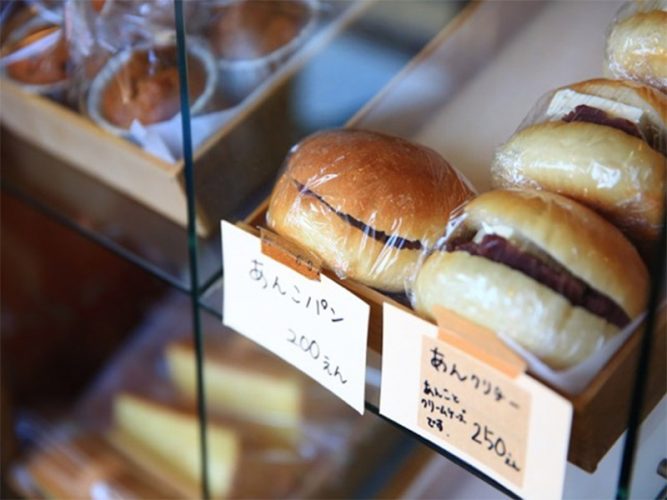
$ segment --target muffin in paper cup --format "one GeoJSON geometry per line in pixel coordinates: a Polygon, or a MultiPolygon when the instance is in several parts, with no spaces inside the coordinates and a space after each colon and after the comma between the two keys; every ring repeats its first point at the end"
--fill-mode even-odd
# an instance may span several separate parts
{"type": "Polygon", "coordinates": [[[71,81],[72,71],[68,44],[61,27],[47,22],[39,18],[33,18],[15,31],[3,46],[0,55],[0,75],[16,83],[28,92],[50,96],[57,99],[63,97],[71,81]]]}
{"type": "Polygon", "coordinates": [[[211,14],[212,20],[206,31],[208,41],[217,60],[220,73],[220,81],[226,92],[239,101],[247,96],[296,51],[300,48],[311,34],[316,24],[318,15],[318,0],[223,0],[214,4],[211,14]]]}
{"type": "MultiPolygon", "coordinates": [[[[173,43],[152,46],[137,47],[119,52],[108,61],[92,81],[86,98],[83,102],[82,109],[96,124],[117,135],[126,136],[133,121],[137,120],[143,125],[149,125],[166,121],[181,112],[177,55],[177,46],[173,43]]],[[[216,64],[211,52],[202,44],[195,40],[187,40],[190,101],[190,110],[193,115],[202,112],[214,96],[217,82],[216,64]]]]}

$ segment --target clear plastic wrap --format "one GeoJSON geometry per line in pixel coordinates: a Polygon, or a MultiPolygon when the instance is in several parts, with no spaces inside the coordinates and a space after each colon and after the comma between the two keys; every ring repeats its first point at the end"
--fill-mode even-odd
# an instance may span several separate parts
{"type": "MultiPolygon", "coordinates": [[[[66,498],[197,498],[200,494],[199,432],[195,398],[195,360],[189,332],[190,322],[188,302],[180,296],[173,296],[149,315],[145,324],[90,387],[67,421],[50,426],[24,415],[19,418],[22,438],[35,444],[26,460],[17,465],[13,472],[14,482],[25,495],[66,498]]],[[[353,447],[373,430],[373,426],[304,375],[249,341],[221,328],[213,318],[204,318],[204,328],[218,330],[206,336],[204,344],[207,404],[210,489],[212,497],[277,498],[313,496],[335,482],[353,447]]]]}
{"type": "Polygon", "coordinates": [[[468,182],[435,151],[400,138],[363,130],[341,129],[321,132],[307,138],[292,148],[286,160],[280,177],[274,189],[267,214],[268,226],[279,234],[316,253],[326,266],[342,278],[348,278],[387,292],[403,293],[406,283],[414,273],[419,259],[430,251],[443,232],[450,212],[472,196],[473,191],[468,182]]]}
{"type": "Polygon", "coordinates": [[[491,330],[520,348],[520,354],[528,354],[533,371],[565,374],[590,360],[599,365],[598,353],[610,356],[607,346],[618,337],[624,338],[635,329],[645,307],[649,283],[647,270],[637,252],[618,230],[586,207],[559,195],[540,191],[501,190],[484,193],[466,205],[451,221],[446,235],[435,252],[426,259],[418,274],[410,294],[413,305],[420,314],[432,319],[434,306],[441,306],[491,330]]]}
{"type": "MultiPolygon", "coordinates": [[[[173,8],[173,2],[164,0],[154,2],[119,0],[106,0],[102,2],[73,1],[66,7],[67,34],[72,43],[72,56],[80,70],[77,78],[80,109],[99,126],[119,135],[130,137],[132,124],[141,127],[167,122],[180,113],[179,74],[173,8]]],[[[204,111],[210,111],[224,100],[218,98],[218,74],[214,57],[206,43],[194,34],[202,31],[200,7],[197,3],[185,3],[187,28],[193,33],[187,40],[191,112],[194,116],[204,111]]]]}
{"type": "Polygon", "coordinates": [[[299,48],[311,34],[317,22],[319,7],[318,0],[255,1],[251,2],[244,1],[210,0],[210,20],[204,32],[218,61],[221,78],[225,83],[226,89],[234,99],[240,100],[247,96],[273,73],[287,58],[299,48]]]}
{"type": "Polygon", "coordinates": [[[0,60],[0,76],[11,80],[29,92],[47,95],[59,100],[64,100],[72,81],[73,69],[69,57],[69,45],[63,30],[62,19],[55,15],[44,17],[33,9],[26,7],[18,7],[13,15],[3,22],[2,29],[7,29],[6,38],[3,39],[0,60]]]}
{"type": "MultiPolygon", "coordinates": [[[[178,78],[177,49],[175,43],[165,43],[164,45],[146,46],[136,46],[120,52],[108,60],[92,81],[85,102],[86,112],[98,125],[119,135],[128,134],[132,124],[137,120],[142,126],[168,121],[180,112],[180,99],[178,78]]],[[[197,115],[207,108],[214,96],[217,82],[217,74],[213,57],[206,47],[192,40],[188,43],[189,59],[189,88],[192,114],[197,115]]]]}
{"type": "Polygon", "coordinates": [[[667,96],[643,84],[626,81],[596,79],[577,83],[551,91],[541,98],[511,138],[497,149],[491,166],[492,182],[496,188],[538,188],[563,194],[593,208],[618,227],[647,255],[660,234],[664,201],[667,154],[667,96]]]}
{"type": "Polygon", "coordinates": [[[622,6],[609,28],[606,45],[606,54],[605,69],[607,73],[617,78],[634,80],[645,83],[667,93],[667,27],[667,0],[637,0],[628,2],[622,6]]]}

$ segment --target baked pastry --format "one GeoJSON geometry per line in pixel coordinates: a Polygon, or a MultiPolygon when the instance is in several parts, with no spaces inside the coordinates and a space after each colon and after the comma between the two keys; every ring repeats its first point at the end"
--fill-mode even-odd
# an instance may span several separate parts
{"type": "MultiPolygon", "coordinates": [[[[651,2],[643,2],[649,6],[644,6],[627,17],[622,18],[613,25],[607,41],[606,51],[609,69],[615,77],[635,80],[649,84],[667,93],[667,1],[660,0],[651,2]]],[[[643,6],[638,1],[635,5],[643,6]]]]}
{"type": "Polygon", "coordinates": [[[219,57],[229,61],[254,59],[262,57],[278,50],[297,38],[308,23],[313,14],[309,3],[303,0],[237,0],[223,5],[214,10],[212,22],[209,29],[209,39],[214,53],[219,57]]]}
{"type": "Polygon", "coordinates": [[[646,303],[649,283],[647,270],[635,249],[616,228],[588,208],[557,194],[528,190],[524,191],[493,191],[483,194],[466,205],[462,215],[453,226],[445,246],[428,257],[419,271],[412,292],[415,309],[425,317],[432,318],[435,305],[449,309],[491,330],[505,334],[555,368],[568,368],[587,358],[643,311],[646,303]]]}
{"type": "MultiPolygon", "coordinates": [[[[303,416],[304,380],[292,369],[277,359],[261,352],[255,346],[251,351],[238,343],[217,348],[210,342],[205,351],[204,372],[207,407],[217,413],[233,415],[249,422],[265,424],[263,428],[255,427],[254,434],[263,433],[265,442],[280,445],[294,445],[301,435],[303,416]]],[[[169,377],[175,386],[192,401],[196,401],[196,378],[195,353],[192,343],[188,342],[171,343],[165,352],[169,377]]]]}
{"type": "Polygon", "coordinates": [[[18,60],[7,65],[5,71],[10,78],[22,83],[32,85],[50,85],[66,81],[69,77],[69,54],[68,45],[60,27],[56,26],[42,26],[31,30],[16,42],[9,44],[2,53],[11,54],[23,48],[36,43],[48,36],[61,31],[55,43],[49,45],[27,57],[18,60]]]}
{"type": "Polygon", "coordinates": [[[291,150],[286,160],[284,170],[273,191],[267,215],[268,226],[276,232],[319,255],[323,263],[339,275],[388,292],[403,292],[406,281],[414,274],[420,256],[431,250],[438,238],[443,235],[450,212],[472,196],[472,192],[465,180],[436,151],[400,138],[369,131],[342,129],[321,132],[308,137],[291,150]]]}
{"type": "MultiPolygon", "coordinates": [[[[128,128],[135,119],[144,125],[165,121],[176,115],[180,110],[179,79],[176,47],[171,46],[134,52],[124,65],[111,77],[102,93],[101,100],[101,115],[116,127],[128,128]]],[[[188,62],[189,94],[192,103],[205,91],[207,75],[205,68],[197,58],[189,56],[188,62]]]]}
{"type": "MultiPolygon", "coordinates": [[[[114,428],[110,435],[111,443],[132,460],[185,497],[198,497],[200,490],[201,468],[199,438],[199,423],[196,415],[188,413],[127,393],[123,393],[115,397],[113,405],[114,428]]],[[[228,494],[232,486],[241,450],[240,440],[235,432],[231,429],[211,423],[207,426],[209,477],[209,487],[213,496],[218,497],[228,494]]]]}
{"type": "Polygon", "coordinates": [[[491,168],[493,186],[501,188],[526,187],[539,188],[563,194],[593,208],[621,229],[638,245],[657,240],[661,228],[665,189],[667,96],[647,86],[630,82],[600,79],[583,82],[559,89],[554,93],[546,113],[546,121],[525,127],[513,135],[508,142],[497,149],[491,168]]]}

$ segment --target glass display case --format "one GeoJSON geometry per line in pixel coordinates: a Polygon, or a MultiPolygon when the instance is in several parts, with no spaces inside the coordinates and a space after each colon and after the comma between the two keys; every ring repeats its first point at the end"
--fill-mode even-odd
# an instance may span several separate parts
{"type": "MultiPolygon", "coordinates": [[[[31,497],[228,497],[517,496],[516,491],[476,462],[392,417],[380,402],[386,380],[387,306],[412,313],[408,295],[386,292],[325,272],[368,306],[369,317],[363,417],[303,373],[224,324],[225,293],[229,293],[221,248],[221,220],[247,231],[265,230],[268,199],[294,145],[318,131],[347,127],[397,136],[431,148],[458,169],[477,194],[492,190],[491,163],[497,148],[510,138],[542,95],[568,84],[603,76],[606,38],[622,2],[484,2],[408,0],[16,0],[2,4],[0,99],[3,215],[3,422],[11,422],[2,441],[16,444],[2,465],[8,495],[31,497]],[[34,303],[62,301],[71,316],[48,342],[44,332],[58,318],[34,303]],[[53,351],[20,361],[37,344],[53,351]],[[75,381],[67,388],[57,380],[61,373],[75,381]],[[100,346],[90,340],[100,322],[100,346]],[[49,281],[43,277],[50,266],[58,267],[49,281]],[[72,334],[80,318],[84,332],[72,334]],[[44,363],[51,356],[60,358],[59,364],[44,363]]],[[[659,224],[653,253],[643,255],[651,278],[644,315],[623,330],[625,335],[574,393],[530,363],[527,376],[565,401],[572,414],[565,470],[541,472],[564,477],[562,495],[656,496],[665,482],[655,469],[665,456],[665,317],[664,143],[653,146],[662,161],[659,224]]],[[[664,128],[667,97],[655,105],[664,128]]]]}

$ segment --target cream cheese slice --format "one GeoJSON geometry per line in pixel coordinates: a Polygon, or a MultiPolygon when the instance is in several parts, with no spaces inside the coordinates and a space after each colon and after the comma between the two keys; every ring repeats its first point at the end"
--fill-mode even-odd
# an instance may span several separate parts
{"type": "Polygon", "coordinates": [[[562,89],[555,94],[550,103],[547,112],[548,118],[557,120],[561,119],[580,105],[584,105],[601,110],[614,117],[628,120],[638,126],[643,131],[648,124],[646,119],[644,110],[640,108],[632,106],[605,98],[586,94],[579,93],[570,89],[562,89]]]}

